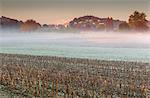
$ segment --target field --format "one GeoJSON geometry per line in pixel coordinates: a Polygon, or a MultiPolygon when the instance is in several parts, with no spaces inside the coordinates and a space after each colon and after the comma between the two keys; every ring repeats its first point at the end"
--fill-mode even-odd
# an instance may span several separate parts
{"type": "Polygon", "coordinates": [[[0,33],[1,37],[0,38],[0,53],[21,54],[39,55],[44,56],[53,56],[66,57],[95,59],[104,60],[126,61],[150,62],[150,34],[141,34],[140,32],[140,37],[138,33],[134,34],[126,34],[111,32],[94,32],[68,33],[57,33],[45,32],[41,34],[41,33],[19,33],[3,32],[5,33],[0,33]]]}
{"type": "Polygon", "coordinates": [[[50,56],[33,56],[29,55],[9,54],[0,54],[0,77],[1,91],[5,92],[9,92],[13,96],[31,97],[55,98],[107,98],[111,97],[114,98],[120,97],[118,98],[130,98],[132,97],[137,98],[141,98],[150,97],[150,67],[149,63],[136,62],[116,61],[94,60],[86,59],[70,58],[50,56]]]}

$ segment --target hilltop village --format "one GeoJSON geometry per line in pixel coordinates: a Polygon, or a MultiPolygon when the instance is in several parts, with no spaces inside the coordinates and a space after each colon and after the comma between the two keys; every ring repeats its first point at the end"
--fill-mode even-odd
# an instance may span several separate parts
{"type": "Polygon", "coordinates": [[[0,28],[4,30],[10,30],[14,31],[31,32],[37,31],[40,32],[49,32],[54,31],[56,32],[63,31],[65,32],[70,31],[68,32],[73,31],[149,31],[150,25],[150,20],[149,22],[146,18],[146,15],[143,13],[141,13],[136,11],[131,15],[130,14],[129,18],[128,22],[117,19],[113,19],[112,17],[104,18],[100,18],[95,16],[89,15],[76,18],[75,18],[71,20],[67,23],[61,24],[41,24],[32,19],[29,19],[24,22],[20,20],[10,18],[3,16],[0,19],[0,28]]]}

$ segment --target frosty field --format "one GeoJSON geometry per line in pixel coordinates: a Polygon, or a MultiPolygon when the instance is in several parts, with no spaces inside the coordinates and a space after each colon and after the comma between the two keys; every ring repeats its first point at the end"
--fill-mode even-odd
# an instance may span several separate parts
{"type": "Polygon", "coordinates": [[[65,57],[86,58],[94,59],[107,60],[120,60],[149,62],[150,60],[150,42],[149,37],[150,39],[150,34],[143,34],[139,33],[133,34],[123,34],[117,33],[115,34],[111,32],[105,32],[103,33],[99,32],[95,33],[91,32],[73,33],[7,33],[3,32],[1,33],[0,34],[0,53],[24,54],[39,55],[56,56],[65,57]]]}

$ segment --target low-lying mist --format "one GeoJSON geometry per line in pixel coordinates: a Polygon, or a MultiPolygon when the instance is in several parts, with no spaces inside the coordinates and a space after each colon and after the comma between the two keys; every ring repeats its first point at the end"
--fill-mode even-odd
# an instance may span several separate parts
{"type": "Polygon", "coordinates": [[[139,61],[145,62],[149,62],[150,60],[150,33],[129,33],[124,32],[120,33],[114,32],[85,32],[67,33],[61,32],[57,33],[51,32],[47,32],[31,33],[33,32],[27,33],[20,33],[22,32],[15,33],[3,32],[1,33],[0,34],[0,53],[26,54],[37,55],[59,56],[65,57],[86,58],[94,59],[115,60],[139,61]]]}
{"type": "Polygon", "coordinates": [[[143,32],[134,33],[130,32],[88,32],[64,33],[58,32],[60,33],[49,32],[31,33],[33,32],[27,33],[29,32],[23,33],[17,32],[13,33],[9,32],[5,33],[6,32],[0,32],[0,45],[3,46],[3,45],[6,46],[10,45],[13,46],[17,45],[18,46],[27,46],[32,44],[35,45],[48,45],[55,44],[59,45],[78,46],[83,46],[105,47],[115,47],[134,48],[150,48],[150,33],[148,32],[145,33],[143,32]]]}

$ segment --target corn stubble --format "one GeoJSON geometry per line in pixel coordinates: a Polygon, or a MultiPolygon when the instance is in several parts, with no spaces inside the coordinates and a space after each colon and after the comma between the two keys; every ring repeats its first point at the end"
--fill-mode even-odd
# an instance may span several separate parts
{"type": "MultiPolygon", "coordinates": [[[[131,97],[136,98],[148,98],[150,93],[150,69],[149,64],[145,63],[139,63],[129,62],[131,63],[123,62],[116,62],[110,61],[110,62],[95,60],[91,60],[69,59],[56,57],[50,58],[52,60],[43,61],[45,57],[30,57],[30,61],[18,56],[15,58],[14,56],[15,61],[11,60],[12,63],[8,63],[3,62],[0,68],[0,84],[10,91],[17,94],[21,95],[25,97],[51,98],[111,98],[116,98],[116,96],[122,98],[127,98],[131,97]],[[32,65],[27,65],[26,66],[27,62],[32,62],[32,65]],[[18,63],[14,63],[14,61],[17,62],[18,63]],[[41,64],[46,63],[43,65],[41,64]]],[[[7,56],[7,60],[11,61],[10,60],[11,56],[7,56]]],[[[6,57],[2,61],[6,61],[6,57]]]]}

